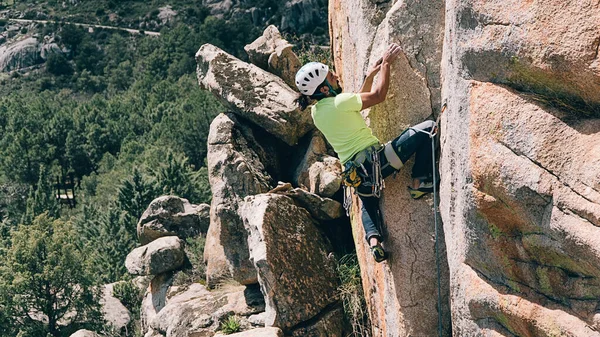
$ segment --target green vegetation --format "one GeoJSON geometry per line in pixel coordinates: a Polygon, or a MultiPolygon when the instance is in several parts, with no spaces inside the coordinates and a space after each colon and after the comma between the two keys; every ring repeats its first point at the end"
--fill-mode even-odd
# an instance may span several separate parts
{"type": "Polygon", "coordinates": [[[338,294],[342,301],[346,319],[352,328],[352,332],[347,336],[368,336],[371,330],[363,291],[359,264],[356,254],[349,254],[344,256],[339,260],[337,270],[338,276],[340,280],[340,285],[338,289],[338,294]]]}
{"type": "MultiPolygon", "coordinates": [[[[86,327],[113,336],[139,336],[139,293],[130,281],[124,263],[127,254],[137,245],[136,222],[152,200],[161,195],[174,194],[196,203],[209,203],[211,198],[206,164],[207,138],[211,121],[225,109],[210,93],[200,89],[196,80],[194,55],[202,44],[211,43],[242,59],[247,58],[243,47],[259,36],[268,24],[281,22],[281,2],[272,0],[246,1],[241,7],[259,7],[267,21],[255,27],[250,15],[217,18],[197,1],[184,0],[143,2],[109,0],[68,2],[27,0],[23,1],[0,1],[0,9],[9,8],[28,19],[49,20],[46,24],[27,25],[27,29],[11,31],[10,38],[24,34],[55,42],[58,47],[51,51],[45,62],[29,69],[0,74],[0,336],[68,336],[79,328],[86,327]],[[126,332],[104,325],[98,313],[98,294],[91,290],[116,281],[114,293],[134,314],[134,320],[126,332]],[[55,183],[74,177],[77,204],[73,209],[57,201],[55,183]],[[146,31],[160,31],[160,37],[148,36],[112,29],[94,28],[93,32],[66,22],[96,24],[146,31]],[[178,14],[168,20],[160,19],[167,4],[178,14]]],[[[186,248],[192,267],[177,276],[177,283],[203,282],[206,274],[201,260],[205,237],[187,240],[186,248]]],[[[223,324],[223,331],[240,331],[239,318],[231,317],[223,324]]],[[[14,23],[0,19],[0,28],[14,23]]],[[[310,53],[322,51],[302,47],[310,53]]]]}
{"type": "Polygon", "coordinates": [[[241,330],[241,326],[240,321],[238,317],[234,315],[231,315],[226,318],[222,323],[221,321],[221,331],[225,334],[230,334],[238,332],[241,330]]]}
{"type": "Polygon", "coordinates": [[[45,336],[49,334],[56,337],[62,336],[68,329],[58,324],[62,320],[69,320],[69,327],[89,325],[89,322],[100,322],[97,295],[93,287],[94,281],[84,252],[78,247],[73,239],[75,231],[71,223],[49,218],[45,213],[34,219],[30,225],[21,225],[12,232],[10,245],[3,252],[3,262],[0,268],[0,306],[7,324],[3,325],[4,335],[16,335],[18,331],[20,336],[45,336]],[[46,324],[37,319],[41,314],[48,319],[46,324]]]}

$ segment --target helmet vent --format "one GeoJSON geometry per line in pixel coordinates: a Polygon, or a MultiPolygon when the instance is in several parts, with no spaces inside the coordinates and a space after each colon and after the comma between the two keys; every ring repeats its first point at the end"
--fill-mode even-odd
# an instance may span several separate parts
{"type": "Polygon", "coordinates": [[[314,78],[314,76],[311,71],[310,73],[309,71],[308,75],[312,78],[314,78]]]}
{"type": "Polygon", "coordinates": [[[315,72],[318,77],[319,75],[319,70],[317,69],[316,68],[315,72]]]}

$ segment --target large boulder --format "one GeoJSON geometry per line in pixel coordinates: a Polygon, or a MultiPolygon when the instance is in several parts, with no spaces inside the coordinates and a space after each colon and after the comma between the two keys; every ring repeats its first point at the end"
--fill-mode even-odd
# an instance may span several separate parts
{"type": "Polygon", "coordinates": [[[598,47],[600,4],[553,0],[538,3],[526,1],[478,1],[452,0],[448,4],[444,68],[444,97],[448,102],[448,113],[442,125],[441,196],[440,208],[447,240],[451,275],[453,331],[465,336],[479,336],[494,330],[500,336],[600,336],[600,316],[597,311],[600,282],[600,125],[597,118],[600,114],[600,80],[598,47]]]}
{"type": "Polygon", "coordinates": [[[247,321],[248,316],[264,311],[264,301],[258,287],[248,288],[241,286],[231,286],[216,290],[210,291],[203,285],[195,283],[182,291],[172,290],[174,294],[167,297],[166,304],[153,318],[149,323],[150,328],[154,331],[170,337],[201,336],[213,336],[220,327],[222,321],[232,315],[239,317],[241,325],[247,328],[251,326],[247,321]]]}
{"type": "MultiPolygon", "coordinates": [[[[393,42],[401,45],[402,51],[391,67],[391,81],[386,101],[362,112],[374,133],[382,143],[392,140],[408,127],[419,123],[440,111],[441,93],[441,82],[440,78],[444,29],[444,0],[376,1],[348,0],[331,0],[329,4],[330,29],[336,73],[340,76],[343,88],[348,91],[357,91],[363,83],[365,73],[383,54],[388,45],[393,42]]],[[[354,196],[351,218],[354,222],[352,227],[363,278],[364,291],[372,324],[372,335],[403,336],[438,336],[438,282],[437,265],[440,267],[440,278],[443,336],[451,335],[450,323],[448,274],[443,235],[440,230],[438,239],[440,259],[438,265],[436,258],[434,216],[431,197],[426,197],[418,201],[412,200],[405,189],[411,182],[410,172],[412,165],[412,159],[396,176],[387,178],[380,203],[383,219],[384,246],[391,254],[389,260],[380,264],[375,263],[366,243],[360,213],[360,201],[354,196]]]]}
{"type": "Polygon", "coordinates": [[[162,196],[152,201],[141,217],[137,225],[138,238],[143,245],[147,244],[161,237],[168,236],[177,236],[183,239],[196,236],[207,233],[210,221],[210,206],[206,204],[192,205],[188,200],[174,196],[162,196]]]}
{"type": "Polygon", "coordinates": [[[284,183],[280,182],[278,186],[268,193],[276,193],[285,195],[292,198],[299,206],[305,208],[311,215],[311,216],[317,220],[324,221],[334,220],[343,216],[344,210],[342,204],[335,200],[327,198],[323,198],[317,195],[300,188],[292,188],[291,183],[284,183]]]}
{"type": "Polygon", "coordinates": [[[331,246],[318,229],[306,210],[296,206],[291,198],[276,194],[263,194],[246,197],[241,208],[242,217],[249,233],[248,242],[250,249],[250,257],[258,272],[258,278],[266,303],[265,325],[279,327],[286,331],[303,322],[310,320],[327,311],[329,306],[336,301],[336,291],[338,284],[334,263],[330,258],[331,246]]]}
{"type": "Polygon", "coordinates": [[[127,255],[125,263],[130,274],[137,275],[156,275],[181,268],[184,264],[186,260],[184,249],[184,242],[176,236],[169,236],[160,238],[144,246],[135,249],[127,255]]]}
{"type": "Polygon", "coordinates": [[[81,329],[69,336],[72,337],[101,337],[100,335],[92,331],[85,329],[81,329]]]}
{"type": "Polygon", "coordinates": [[[254,329],[242,332],[231,334],[226,335],[220,334],[214,336],[221,337],[227,336],[230,337],[283,337],[284,335],[281,329],[273,327],[269,327],[263,328],[254,329]]]}
{"type": "Polygon", "coordinates": [[[127,327],[131,320],[131,315],[129,311],[120,301],[120,300],[113,296],[113,291],[115,283],[104,285],[102,292],[102,296],[100,300],[103,316],[106,322],[114,328],[120,330],[127,327]]]}
{"type": "Polygon", "coordinates": [[[312,135],[300,162],[294,172],[293,177],[293,182],[298,186],[307,188],[311,192],[326,197],[331,197],[340,189],[342,180],[341,175],[341,165],[339,159],[329,155],[329,151],[326,144],[326,140],[320,132],[315,130],[312,135]]]}
{"type": "Polygon", "coordinates": [[[13,70],[29,67],[40,63],[42,60],[40,56],[40,44],[36,38],[32,37],[27,37],[19,41],[11,44],[7,44],[0,46],[0,72],[7,72],[13,70]]]}
{"type": "Polygon", "coordinates": [[[295,88],[295,75],[301,66],[300,60],[292,50],[292,45],[281,37],[279,30],[273,25],[269,25],[265,30],[262,35],[252,43],[243,47],[249,56],[250,62],[269,72],[281,77],[291,88],[295,88]]]}
{"type": "Polygon", "coordinates": [[[258,282],[255,269],[249,260],[246,231],[238,213],[238,204],[247,196],[267,192],[274,183],[267,169],[272,166],[268,162],[273,161],[275,150],[266,145],[259,143],[259,134],[232,114],[222,114],[213,119],[208,138],[208,152],[207,156],[209,176],[212,194],[211,213],[211,223],[207,234],[204,257],[206,264],[206,272],[208,285],[212,287],[222,280],[232,278],[243,284],[250,284],[258,282]]]}
{"type": "Polygon", "coordinates": [[[299,94],[288,86],[281,78],[265,71],[254,65],[246,63],[210,44],[205,44],[196,52],[197,73],[200,86],[212,92],[233,112],[249,120],[290,145],[295,145],[301,137],[314,127],[309,113],[300,111],[294,102],[299,94]]]}
{"type": "Polygon", "coordinates": [[[341,337],[346,336],[344,333],[344,308],[338,307],[327,312],[318,320],[294,330],[292,336],[295,337],[320,337],[324,336],[329,337],[341,337]]]}

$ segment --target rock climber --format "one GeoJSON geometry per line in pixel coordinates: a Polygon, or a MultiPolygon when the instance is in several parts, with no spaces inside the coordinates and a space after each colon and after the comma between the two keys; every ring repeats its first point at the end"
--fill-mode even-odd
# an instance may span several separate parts
{"type": "Polygon", "coordinates": [[[384,101],[389,87],[391,63],[397,58],[402,49],[396,44],[390,44],[384,54],[368,72],[363,84],[358,93],[343,93],[336,74],[325,64],[317,62],[307,63],[296,73],[295,82],[301,94],[296,101],[303,111],[314,101],[318,101],[311,107],[311,115],[315,125],[323,134],[338,155],[344,169],[343,176],[345,185],[352,186],[362,201],[361,216],[368,244],[375,261],[382,262],[389,256],[382,246],[383,239],[377,224],[381,224],[381,217],[379,207],[379,198],[384,178],[398,171],[411,156],[416,153],[414,165],[412,169],[412,186],[408,187],[411,197],[416,200],[433,191],[432,153],[429,134],[435,126],[435,122],[428,120],[406,130],[389,143],[382,145],[367,125],[360,112],[384,101]],[[373,85],[374,77],[380,73],[377,83],[373,85]]]}

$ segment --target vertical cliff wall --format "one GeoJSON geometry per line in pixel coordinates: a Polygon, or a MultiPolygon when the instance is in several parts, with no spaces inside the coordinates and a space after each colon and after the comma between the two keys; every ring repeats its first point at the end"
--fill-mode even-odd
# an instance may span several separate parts
{"type": "Polygon", "coordinates": [[[441,208],[448,249],[454,334],[458,336],[598,336],[600,230],[600,119],[600,78],[598,52],[600,41],[600,3],[588,1],[487,1],[449,0],[446,4],[446,23],[443,62],[443,98],[447,99],[449,108],[442,125],[442,160],[441,208]]]}
{"type": "MultiPolygon", "coordinates": [[[[399,1],[338,0],[330,2],[330,33],[336,71],[341,77],[345,91],[355,91],[359,89],[369,66],[382,56],[389,43],[398,43],[405,51],[392,66],[392,79],[387,101],[364,113],[376,135],[383,143],[392,140],[408,127],[418,123],[438,112],[440,104],[440,70],[444,23],[444,5],[442,0],[412,1],[399,1]]],[[[410,199],[406,187],[410,182],[411,161],[395,178],[388,178],[381,204],[387,234],[384,245],[391,254],[390,260],[377,265],[368,252],[357,206],[352,215],[354,234],[374,336],[434,336],[438,334],[437,285],[434,240],[433,198],[429,197],[417,201],[410,199]]],[[[450,314],[448,306],[448,268],[444,257],[441,264],[444,335],[450,335],[450,314]]]]}
{"type": "MultiPolygon", "coordinates": [[[[392,41],[401,45],[405,53],[392,66],[392,79],[387,101],[363,114],[383,143],[395,137],[406,127],[438,114],[442,101],[449,104],[441,122],[440,207],[446,244],[442,266],[442,287],[450,299],[443,298],[443,334],[458,336],[598,336],[600,327],[599,302],[600,212],[600,5],[597,1],[467,0],[388,1],[330,0],[330,34],[336,69],[347,92],[359,89],[366,70],[392,41]]],[[[432,198],[421,201],[410,201],[404,187],[409,183],[409,170],[405,169],[395,179],[387,178],[382,207],[389,236],[384,245],[393,253],[389,262],[373,264],[364,240],[358,211],[352,217],[374,336],[437,336],[432,198]]]]}

